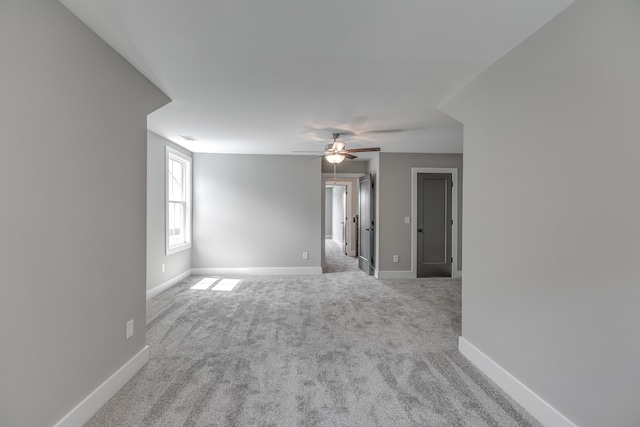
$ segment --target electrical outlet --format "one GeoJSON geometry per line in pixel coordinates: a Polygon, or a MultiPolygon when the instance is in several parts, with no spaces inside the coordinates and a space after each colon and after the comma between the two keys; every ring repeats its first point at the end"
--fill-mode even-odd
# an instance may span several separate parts
{"type": "Polygon", "coordinates": [[[128,339],[132,337],[133,336],[134,320],[132,319],[126,323],[126,339],[128,339]]]}
{"type": "Polygon", "coordinates": [[[163,262],[161,265],[161,271],[164,272],[165,272],[165,265],[163,262]]]}
{"type": "Polygon", "coordinates": [[[307,260],[309,257],[309,253],[307,252],[303,252],[302,256],[303,258],[303,259],[307,260]]]}
{"type": "Polygon", "coordinates": [[[398,256],[399,255],[393,255],[393,262],[396,263],[397,263],[399,259],[398,256]]]}

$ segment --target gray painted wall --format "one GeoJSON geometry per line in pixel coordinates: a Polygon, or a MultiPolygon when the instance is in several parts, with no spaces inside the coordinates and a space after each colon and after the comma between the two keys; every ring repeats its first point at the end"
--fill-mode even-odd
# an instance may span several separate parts
{"type": "Polygon", "coordinates": [[[325,216],[325,238],[332,238],[333,233],[332,229],[333,217],[332,219],[333,207],[333,187],[327,186],[325,189],[325,210],[324,208],[325,216]]]}
{"type": "MultiPolygon", "coordinates": [[[[336,174],[347,173],[351,173],[364,174],[368,172],[368,161],[357,159],[359,160],[345,160],[341,163],[336,165],[336,174]]],[[[333,166],[334,165],[329,163],[323,159],[322,164],[322,173],[328,173],[333,174],[334,171],[333,166]]],[[[375,153],[373,154],[359,154],[360,157],[368,156],[372,156],[376,155],[375,153]]]]}
{"type": "Polygon", "coordinates": [[[41,0],[3,0],[0,4],[0,116],[4,159],[0,174],[0,191],[6,203],[0,210],[0,223],[4,225],[0,272],[0,425],[13,426],[52,426],[145,347],[146,114],[166,103],[168,99],[57,1],[41,0]],[[134,337],[125,340],[125,322],[135,320],[134,337]]]}
{"type": "Polygon", "coordinates": [[[637,426],[640,419],[640,371],[637,358],[640,353],[640,287],[637,282],[640,275],[640,199],[637,186],[640,182],[638,122],[640,115],[640,2],[633,0],[598,1],[584,0],[576,2],[460,92],[444,109],[465,124],[464,244],[465,268],[463,286],[463,337],[579,426],[637,426]]]}
{"type": "Polygon", "coordinates": [[[380,153],[379,158],[378,201],[378,237],[380,241],[378,257],[380,271],[411,271],[411,236],[412,224],[404,224],[404,218],[411,215],[411,168],[416,167],[449,168],[458,168],[458,218],[456,222],[458,226],[458,268],[462,270],[462,184],[463,154],[428,154],[406,153],[380,153]],[[393,255],[398,255],[399,263],[393,263],[393,255]]]}
{"type": "Polygon", "coordinates": [[[324,191],[321,178],[320,159],[311,160],[302,156],[194,154],[194,238],[192,252],[192,267],[197,268],[303,267],[321,267],[322,215],[324,191]],[[309,251],[309,259],[304,261],[301,254],[309,251]]]}
{"type": "Polygon", "coordinates": [[[165,241],[165,212],[166,148],[168,146],[192,157],[191,152],[151,132],[147,132],[147,139],[147,274],[146,285],[148,290],[160,285],[187,271],[191,268],[191,248],[166,256],[165,241]],[[160,265],[165,264],[165,270],[163,273],[160,265]]]}

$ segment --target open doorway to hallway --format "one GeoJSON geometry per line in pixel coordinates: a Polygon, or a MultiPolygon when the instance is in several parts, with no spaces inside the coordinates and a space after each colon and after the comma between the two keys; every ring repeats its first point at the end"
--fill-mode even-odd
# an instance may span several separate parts
{"type": "Polygon", "coordinates": [[[349,271],[357,268],[357,215],[358,209],[357,178],[345,178],[327,179],[325,183],[324,218],[324,272],[349,271]]]}
{"type": "Polygon", "coordinates": [[[348,234],[349,221],[347,201],[348,192],[347,185],[341,184],[333,184],[325,186],[325,239],[331,240],[339,246],[339,251],[347,256],[347,250],[349,237],[348,234]]]}

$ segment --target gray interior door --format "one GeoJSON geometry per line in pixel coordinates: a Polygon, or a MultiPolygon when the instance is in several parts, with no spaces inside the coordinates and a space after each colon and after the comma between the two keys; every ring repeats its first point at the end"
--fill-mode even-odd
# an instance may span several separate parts
{"type": "Polygon", "coordinates": [[[418,268],[417,273],[418,277],[450,277],[452,270],[452,216],[451,211],[452,189],[452,174],[424,174],[418,174],[418,206],[416,230],[417,234],[417,261],[418,268]]]}
{"type": "Polygon", "coordinates": [[[364,176],[359,179],[360,186],[359,191],[359,229],[358,252],[358,265],[361,270],[372,276],[374,269],[373,258],[374,238],[373,191],[373,187],[371,173],[364,176]]]}

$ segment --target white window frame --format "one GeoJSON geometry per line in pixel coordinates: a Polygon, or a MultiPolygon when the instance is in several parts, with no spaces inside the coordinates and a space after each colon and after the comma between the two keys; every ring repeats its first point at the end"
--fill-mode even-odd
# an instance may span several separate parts
{"type": "Polygon", "coordinates": [[[192,211],[191,207],[192,191],[192,158],[179,151],[167,146],[166,148],[165,175],[165,241],[166,255],[173,254],[191,248],[192,234],[192,211]],[[169,222],[170,212],[170,205],[176,203],[184,203],[184,221],[185,237],[184,241],[177,243],[170,243],[170,226],[169,222]],[[180,162],[183,166],[183,178],[184,200],[169,200],[169,187],[171,184],[169,171],[170,161],[175,161],[180,162]]]}

